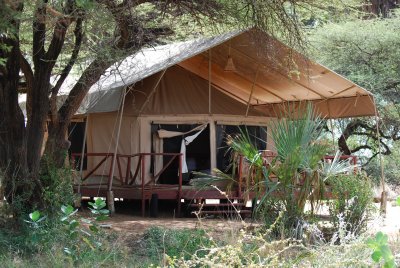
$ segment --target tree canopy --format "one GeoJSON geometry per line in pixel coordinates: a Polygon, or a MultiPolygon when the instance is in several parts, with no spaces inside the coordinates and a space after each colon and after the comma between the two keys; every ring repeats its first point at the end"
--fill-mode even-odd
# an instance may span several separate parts
{"type": "Polygon", "coordinates": [[[380,141],[382,153],[387,156],[399,147],[393,144],[400,139],[400,29],[399,25],[400,19],[399,14],[395,9],[388,18],[383,17],[355,19],[338,23],[327,24],[312,31],[310,39],[312,44],[311,53],[316,60],[372,92],[375,96],[379,115],[378,123],[381,130],[378,137],[375,118],[362,118],[341,120],[336,123],[340,132],[338,139],[339,148],[346,154],[357,153],[363,160],[364,164],[368,163],[372,158],[378,154],[378,141],[380,141]]]}

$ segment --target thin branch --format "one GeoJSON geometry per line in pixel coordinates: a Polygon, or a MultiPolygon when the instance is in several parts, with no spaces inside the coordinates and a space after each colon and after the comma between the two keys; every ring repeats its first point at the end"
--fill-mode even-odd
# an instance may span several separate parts
{"type": "Polygon", "coordinates": [[[43,1],[45,2],[40,4],[36,10],[34,15],[33,28],[33,60],[35,68],[36,69],[38,69],[41,64],[41,60],[43,57],[45,53],[45,47],[44,49],[46,30],[46,9],[47,1],[43,1]]]}
{"type": "Polygon", "coordinates": [[[74,49],[73,50],[70,58],[67,64],[62,71],[60,77],[56,83],[56,84],[52,89],[52,93],[50,102],[51,106],[51,113],[53,117],[56,116],[57,111],[56,102],[56,98],[59,90],[61,86],[64,82],[66,78],[69,74],[71,70],[77,59],[81,46],[83,38],[83,32],[82,27],[83,17],[82,19],[81,17],[77,19],[75,29],[74,31],[75,39],[74,49]]]}
{"type": "Polygon", "coordinates": [[[27,92],[26,108],[27,118],[31,118],[30,117],[32,110],[32,96],[31,92],[33,87],[34,80],[34,76],[33,71],[29,63],[26,59],[22,54],[21,50],[19,49],[18,54],[19,52],[19,63],[27,84],[27,92]]]}

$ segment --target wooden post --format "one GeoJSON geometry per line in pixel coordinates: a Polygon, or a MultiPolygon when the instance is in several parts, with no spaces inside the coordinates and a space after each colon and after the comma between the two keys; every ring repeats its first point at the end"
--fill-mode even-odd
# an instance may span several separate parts
{"type": "Polygon", "coordinates": [[[182,189],[182,166],[183,156],[181,153],[179,156],[179,179],[178,196],[178,203],[177,212],[179,218],[181,215],[181,207],[182,189]]]}
{"type": "Polygon", "coordinates": [[[143,157],[141,159],[141,184],[142,204],[141,203],[142,217],[146,216],[145,215],[145,191],[144,189],[145,185],[144,181],[145,175],[145,157],[143,154],[143,157]]]}

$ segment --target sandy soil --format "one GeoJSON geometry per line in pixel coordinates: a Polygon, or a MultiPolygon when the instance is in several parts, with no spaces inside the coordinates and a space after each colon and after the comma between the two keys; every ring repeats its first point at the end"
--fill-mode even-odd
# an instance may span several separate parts
{"type": "Polygon", "coordinates": [[[156,226],[168,228],[177,228],[175,229],[186,228],[193,229],[200,228],[212,231],[217,233],[222,231],[231,230],[238,230],[245,227],[249,228],[252,224],[248,222],[244,223],[238,220],[218,219],[203,219],[199,220],[195,218],[146,218],[135,216],[116,214],[104,223],[111,224],[111,229],[119,232],[123,232],[127,234],[140,234],[152,226],[156,226]]]}
{"type": "Polygon", "coordinates": [[[372,232],[382,231],[392,237],[399,237],[400,235],[400,207],[398,206],[392,206],[392,202],[388,202],[387,207],[387,211],[386,216],[382,218],[377,220],[376,224],[373,225],[372,232]]]}
{"type": "MultiPolygon", "coordinates": [[[[255,225],[248,219],[245,224],[239,220],[219,219],[214,219],[206,218],[199,220],[196,218],[177,218],[167,217],[153,218],[134,216],[124,213],[126,214],[116,214],[104,223],[109,224],[111,229],[129,235],[136,235],[141,234],[150,227],[155,226],[171,228],[188,228],[192,229],[199,228],[203,228],[217,234],[226,230],[236,231],[242,228],[253,228],[255,225]]],[[[378,213],[370,226],[369,231],[372,234],[381,231],[392,237],[400,237],[400,206],[394,206],[388,201],[387,213],[385,217],[380,217],[378,213]]],[[[380,208],[378,204],[376,208],[380,208]]]]}

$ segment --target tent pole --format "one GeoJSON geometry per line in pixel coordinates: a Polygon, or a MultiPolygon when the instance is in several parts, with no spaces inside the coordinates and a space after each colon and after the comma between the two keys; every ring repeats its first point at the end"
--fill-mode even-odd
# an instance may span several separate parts
{"type": "Polygon", "coordinates": [[[376,104],[375,97],[373,97],[373,100],[375,108],[375,110],[376,132],[378,141],[378,150],[380,163],[381,175],[381,182],[382,188],[381,199],[380,210],[381,214],[386,215],[387,203],[387,194],[385,184],[384,167],[383,163],[383,159],[381,149],[380,135],[379,120],[376,104]]]}
{"type": "Polygon", "coordinates": [[[163,70],[156,82],[152,90],[148,95],[145,101],[141,107],[139,111],[137,119],[138,118],[142,113],[145,108],[150,100],[150,99],[155,92],[165,73],[167,69],[167,68],[163,70]]]}
{"type": "Polygon", "coordinates": [[[81,200],[81,184],[83,176],[83,167],[85,148],[87,136],[88,122],[88,114],[86,117],[84,133],[83,141],[82,146],[80,164],[80,171],[78,187],[77,191],[78,195],[78,200],[76,200],[76,206],[77,204],[80,208],[81,200]]]}
{"type": "Polygon", "coordinates": [[[247,105],[246,112],[245,116],[248,117],[249,107],[250,109],[250,104],[253,94],[256,82],[258,77],[259,71],[259,65],[257,65],[257,70],[253,81],[250,95],[248,101],[247,105]]]}
{"type": "Polygon", "coordinates": [[[212,55],[211,53],[211,49],[209,49],[209,53],[208,70],[208,111],[211,116],[211,66],[211,59],[212,55]]]}
{"type": "Polygon", "coordinates": [[[116,140],[115,147],[113,155],[111,173],[109,178],[107,196],[107,204],[111,214],[114,214],[115,212],[114,199],[114,195],[112,189],[113,178],[115,170],[115,165],[117,156],[117,152],[119,141],[121,127],[123,114],[125,100],[127,92],[127,87],[125,87],[123,92],[123,96],[120,108],[120,115],[118,125],[116,140]]]}

